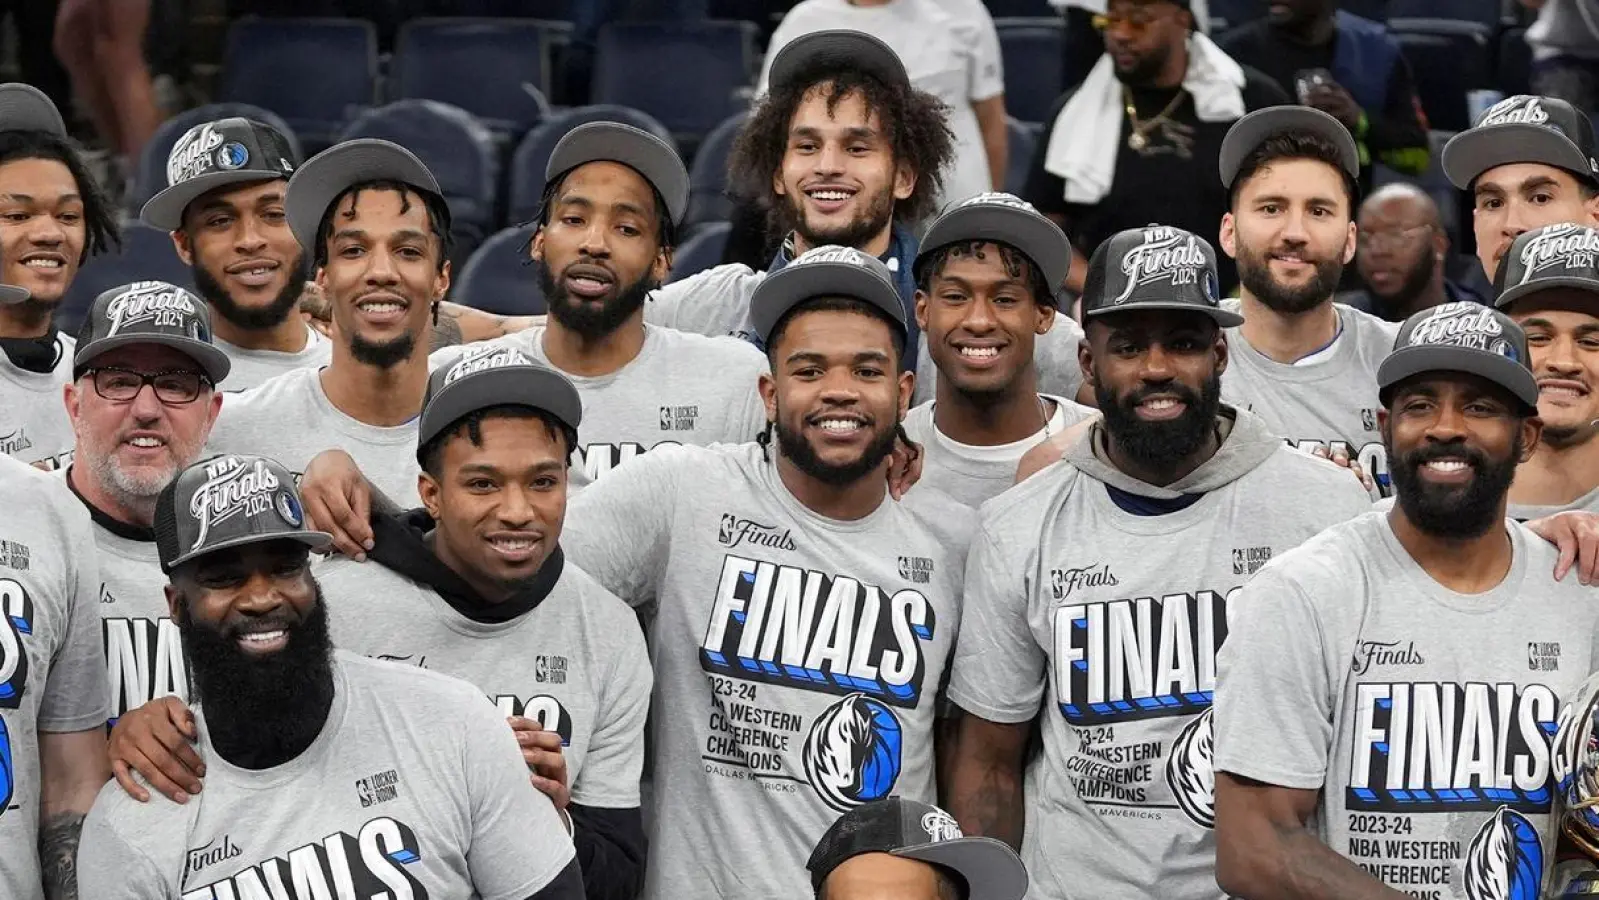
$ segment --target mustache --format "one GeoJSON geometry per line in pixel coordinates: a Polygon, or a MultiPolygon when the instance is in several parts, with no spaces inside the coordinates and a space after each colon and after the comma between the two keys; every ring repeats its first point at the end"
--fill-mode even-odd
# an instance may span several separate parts
{"type": "Polygon", "coordinates": [[[1444,459],[1457,459],[1462,460],[1479,472],[1485,469],[1491,462],[1484,452],[1461,443],[1429,444],[1415,450],[1405,456],[1405,462],[1415,468],[1433,461],[1444,459]]]}
{"type": "Polygon", "coordinates": [[[1180,383],[1173,382],[1163,385],[1148,385],[1124,395],[1120,402],[1126,409],[1132,409],[1151,397],[1161,395],[1174,396],[1192,408],[1198,404],[1201,398],[1199,393],[1180,383]]]}

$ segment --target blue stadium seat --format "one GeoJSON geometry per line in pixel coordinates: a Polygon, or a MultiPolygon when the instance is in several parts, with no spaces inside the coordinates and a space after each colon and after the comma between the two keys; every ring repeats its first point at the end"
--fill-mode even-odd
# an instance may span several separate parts
{"type": "Polygon", "coordinates": [[[331,18],[295,19],[255,18],[234,21],[228,30],[218,100],[254,104],[275,111],[295,130],[310,154],[325,148],[347,121],[375,102],[378,70],[377,34],[373,25],[365,21],[331,18]]]}
{"type": "Polygon", "coordinates": [[[1502,11],[1500,0],[1389,0],[1389,17],[1394,19],[1423,18],[1450,19],[1480,23],[1493,28],[1499,24],[1502,11]]]}
{"type": "Polygon", "coordinates": [[[1531,93],[1530,81],[1532,62],[1532,51],[1526,40],[1527,28],[1516,27],[1505,30],[1500,38],[1495,81],[1495,87],[1507,94],[1531,93]]]}
{"type": "Polygon", "coordinates": [[[1458,132],[1470,126],[1466,96],[1468,91],[1490,87],[1492,83],[1491,46],[1492,28],[1474,22],[1434,19],[1391,19],[1388,24],[1397,39],[1414,75],[1417,91],[1431,128],[1458,132]]]}
{"type": "Polygon", "coordinates": [[[457,260],[464,260],[494,227],[497,220],[495,207],[498,165],[493,136],[484,126],[464,110],[437,101],[412,99],[399,101],[366,112],[349,125],[339,136],[340,141],[355,138],[382,138],[410,149],[432,171],[451,210],[457,260]]]}
{"type": "Polygon", "coordinates": [[[555,146],[563,136],[580,124],[597,121],[622,122],[652,133],[675,145],[671,133],[664,125],[650,116],[635,109],[611,105],[594,105],[571,109],[550,118],[528,133],[520,142],[512,157],[508,181],[507,223],[512,225],[529,221],[537,214],[545,187],[545,169],[555,146]]]}
{"type": "Polygon", "coordinates": [[[1058,17],[1058,13],[1047,0],[984,0],[984,5],[993,18],[1040,17],[1058,17]]]}
{"type": "Polygon", "coordinates": [[[666,283],[678,281],[721,264],[724,252],[732,226],[729,222],[712,222],[700,228],[675,251],[673,266],[666,283]]]}
{"type": "Polygon", "coordinates": [[[1036,123],[1026,123],[1018,121],[1015,117],[1007,117],[1008,145],[1008,159],[1006,169],[1006,184],[1003,190],[1021,197],[1036,146],[1042,135],[1044,126],[1036,123]]]}
{"type": "Polygon", "coordinates": [[[1394,4],[1389,0],[1340,0],[1338,7],[1352,14],[1376,21],[1384,21],[1398,13],[1394,12],[1394,4]]]}
{"type": "Polygon", "coordinates": [[[1058,19],[1017,19],[997,20],[995,24],[1003,59],[1005,87],[1005,105],[1008,113],[1023,122],[1042,122],[1062,92],[1063,62],[1065,51],[1064,23],[1058,19]]]}
{"type": "MultiPolygon", "coordinates": [[[[1235,27],[1263,17],[1266,13],[1266,0],[1212,0],[1208,5],[1208,11],[1213,20],[1218,19],[1225,21],[1227,27],[1235,27]]],[[[1213,34],[1220,35],[1222,31],[1213,27],[1213,34]]]]}
{"type": "Polygon", "coordinates": [[[497,315],[537,315],[546,312],[545,299],[528,261],[525,249],[533,233],[531,225],[502,229],[484,242],[460,270],[449,297],[454,302],[497,315]]]}
{"type": "Polygon", "coordinates": [[[99,294],[114,287],[140,280],[160,280],[193,290],[192,270],[177,256],[170,234],[137,221],[131,221],[123,227],[121,252],[108,252],[93,258],[80,269],[56,311],[54,322],[64,333],[75,334],[87,310],[99,294]]]}
{"type": "Polygon", "coordinates": [[[564,25],[523,19],[419,18],[401,25],[389,69],[388,90],[391,99],[419,98],[443,101],[467,110],[495,131],[519,137],[549,114],[546,96],[550,85],[551,48],[564,25]]]}
{"type": "Polygon", "coordinates": [[[569,19],[571,0],[448,0],[438,5],[446,8],[450,15],[477,17],[528,18],[555,21],[569,19]]]}
{"type": "Polygon", "coordinates": [[[284,134],[296,154],[303,162],[304,156],[295,132],[276,114],[263,108],[244,103],[219,103],[197,107],[180,113],[164,121],[141,151],[137,170],[125,200],[125,206],[135,216],[149,198],[167,186],[166,169],[167,156],[180,137],[191,128],[215,120],[233,117],[244,117],[267,124],[284,134]]]}
{"type": "Polygon", "coordinates": [[[693,140],[704,135],[746,105],[737,96],[738,89],[752,82],[757,30],[753,23],[738,21],[705,21],[694,23],[660,22],[612,23],[603,27],[599,35],[592,86],[592,101],[597,104],[619,104],[642,110],[662,122],[675,134],[693,140]]]}
{"type": "Polygon", "coordinates": [[[732,202],[726,195],[728,176],[727,165],[732,146],[747,117],[747,113],[738,113],[717,126],[702,142],[696,152],[690,172],[690,198],[684,225],[692,225],[728,219],[731,214],[732,202]]]}

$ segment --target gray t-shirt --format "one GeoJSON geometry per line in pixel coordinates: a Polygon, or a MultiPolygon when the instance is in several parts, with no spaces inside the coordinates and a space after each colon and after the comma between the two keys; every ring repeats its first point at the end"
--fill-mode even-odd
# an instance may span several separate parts
{"type": "Polygon", "coordinates": [[[416,487],[420,469],[417,459],[418,419],[396,426],[374,426],[359,421],[333,406],[322,387],[319,368],[295,369],[271,379],[255,389],[225,396],[206,447],[209,453],[261,455],[277,461],[299,476],[315,456],[334,447],[348,452],[368,479],[385,495],[406,509],[421,505],[416,487]]]}
{"type": "Polygon", "coordinates": [[[1136,515],[1115,503],[1106,484],[1068,462],[1056,464],[984,505],[968,568],[966,602],[948,696],[960,708],[990,721],[1023,724],[1042,714],[1044,752],[1028,773],[1028,816],[1022,854],[1032,879],[1031,900],[1077,897],[1116,900],[1221,897],[1214,875],[1214,802],[1209,755],[1216,652],[1228,633],[1229,602],[1260,566],[1327,527],[1368,510],[1369,500],[1354,478],[1330,463],[1277,446],[1259,464],[1183,509],[1161,515],[1136,515]],[[1284,503],[1288,497],[1315,498],[1308,504],[1284,503]]]}
{"type": "MultiPolygon", "coordinates": [[[[1342,325],[1336,344],[1302,364],[1285,364],[1272,360],[1251,347],[1243,337],[1241,327],[1228,328],[1229,365],[1223,377],[1223,402],[1254,411],[1266,421],[1267,427],[1301,449],[1341,445],[1372,479],[1383,496],[1392,494],[1387,458],[1377,423],[1378,397],[1376,374],[1381,361],[1392,351],[1398,325],[1341,304],[1334,304],[1342,325]]],[[[1238,299],[1223,300],[1223,306],[1236,312],[1242,310],[1238,299]]]]}
{"type": "Polygon", "coordinates": [[[1435,582],[1400,545],[1384,512],[1372,512],[1327,531],[1264,568],[1231,604],[1231,636],[1220,655],[1215,713],[1215,768],[1273,785],[1321,792],[1314,827],[1329,846],[1390,886],[1420,895],[1461,900],[1542,896],[1538,886],[1554,856],[1549,750],[1563,706],[1599,660],[1593,645],[1599,633],[1599,602],[1573,575],[1554,583],[1555,549],[1517,523],[1507,523],[1514,555],[1510,571],[1499,586],[1474,596],[1455,593],[1435,582]]]}
{"type": "Polygon", "coordinates": [[[0,516],[0,896],[12,900],[43,900],[38,848],[41,780],[38,732],[74,733],[103,727],[107,717],[107,691],[95,597],[99,582],[98,570],[88,513],[58,479],[12,459],[0,457],[0,496],[6,497],[7,513],[0,516]]]}
{"type": "Polygon", "coordinates": [[[195,710],[201,731],[198,750],[208,766],[204,792],[181,806],[158,794],[145,804],[132,800],[112,781],[100,793],[84,825],[78,859],[79,890],[83,897],[164,900],[171,898],[327,898],[410,897],[524,900],[548,884],[576,855],[553,805],[532,786],[515,740],[503,719],[475,688],[459,680],[413,668],[368,660],[340,651],[334,657],[335,697],[326,726],[308,749],[293,760],[268,770],[240,770],[217,755],[208,737],[203,708],[195,710]]]}
{"type": "Polygon", "coordinates": [[[170,618],[164,591],[169,579],[161,572],[155,541],[117,534],[99,523],[92,524],[99,565],[98,603],[110,693],[110,719],[115,719],[153,699],[171,695],[187,700],[187,669],[181,638],[170,618]]]}
{"type": "Polygon", "coordinates": [[[1519,521],[1531,521],[1569,511],[1577,511],[1599,513],[1599,485],[1568,504],[1539,505],[1510,503],[1507,507],[1507,517],[1519,521]]]}
{"type": "Polygon", "coordinates": [[[805,862],[822,833],[845,810],[894,794],[934,802],[933,728],[937,693],[960,620],[962,571],[971,512],[934,491],[890,501],[856,522],[827,519],[807,509],[787,490],[757,444],[662,448],[616,470],[573,500],[562,541],[570,559],[633,606],[657,605],[652,634],[656,687],[652,735],[654,790],[646,900],[810,896],[805,862]]]}
{"type": "Polygon", "coordinates": [[[72,381],[72,364],[76,342],[68,335],[57,333],[56,342],[59,359],[50,373],[38,373],[19,368],[0,352],[0,454],[51,469],[61,468],[69,462],[76,440],[64,406],[63,387],[72,381]]]}
{"type": "Polygon", "coordinates": [[[1002,445],[974,446],[960,443],[942,434],[934,424],[934,400],[910,409],[903,423],[906,434],[923,448],[923,469],[918,484],[933,488],[974,509],[1015,485],[1018,466],[1023,456],[1036,445],[1097,414],[1094,410],[1061,397],[1040,395],[1054,407],[1046,427],[1022,440],[1002,445]]]}
{"type": "MultiPolygon", "coordinates": [[[[572,488],[581,488],[624,462],[656,447],[680,444],[742,443],[753,440],[766,426],[765,410],[757,389],[758,377],[768,369],[765,356],[748,343],[724,336],[711,337],[646,324],[644,343],[638,355],[616,372],[602,376],[566,375],[577,388],[583,405],[583,420],[579,432],[579,450],[573,457],[568,479],[572,488]]],[[[537,327],[490,341],[435,351],[429,364],[436,368],[489,347],[511,347],[549,365],[543,346],[544,327],[537,327]]]]}
{"type": "Polygon", "coordinates": [[[532,610],[506,623],[477,622],[457,612],[434,590],[375,562],[358,563],[339,556],[318,567],[317,577],[327,599],[333,640],[341,649],[444,673],[469,681],[494,701],[503,716],[526,716],[561,735],[573,802],[592,807],[638,808],[644,734],[652,677],[642,634],[633,611],[569,561],[551,591],[532,610]]]}
{"type": "MultiPolygon", "coordinates": [[[[737,335],[747,340],[753,338],[754,330],[748,319],[750,300],[767,273],[754,271],[741,264],[725,264],[669,284],[655,291],[645,306],[645,321],[679,330],[708,335],[737,335]]],[[[1057,313],[1053,328],[1036,339],[1035,354],[1041,392],[1075,398],[1083,382],[1077,351],[1084,332],[1070,316],[1057,313]]],[[[916,369],[917,381],[913,402],[917,404],[932,401],[937,373],[924,339],[920,346],[916,369]]]]}
{"type": "Polygon", "coordinates": [[[276,376],[302,368],[319,368],[328,364],[332,355],[332,343],[319,332],[306,325],[307,343],[300,351],[292,352],[250,349],[237,346],[219,338],[213,338],[214,345],[226,354],[231,362],[230,372],[220,387],[227,391],[241,391],[256,387],[276,376]]]}

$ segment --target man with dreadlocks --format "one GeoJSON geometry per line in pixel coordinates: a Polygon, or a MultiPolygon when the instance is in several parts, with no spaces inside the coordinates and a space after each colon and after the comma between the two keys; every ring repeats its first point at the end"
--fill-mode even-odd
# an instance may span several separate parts
{"type": "Polygon", "coordinates": [[[1071,246],[1061,229],[1019,198],[1005,193],[984,193],[959,204],[937,218],[927,231],[913,270],[917,281],[916,313],[929,353],[939,372],[934,399],[909,410],[904,426],[911,439],[925,448],[921,481],[975,509],[1012,486],[1018,464],[1029,449],[1094,415],[1092,410],[1066,398],[1040,393],[1034,345],[1056,324],[1056,302],[1052,286],[1063,279],[1071,259],[1071,246]]]}
{"type": "MultiPolygon", "coordinates": [[[[809,248],[831,244],[855,248],[880,259],[890,269],[909,323],[906,367],[917,372],[918,401],[931,398],[937,371],[913,315],[915,285],[911,269],[916,253],[915,225],[932,213],[955,151],[944,108],[936,98],[912,87],[901,60],[886,44],[862,32],[838,30],[810,33],[782,47],[769,67],[770,92],[757,104],[733,148],[729,166],[732,186],[744,199],[765,208],[787,237],[764,273],[739,264],[722,265],[662,288],[646,306],[646,321],[712,336],[732,333],[759,342],[750,324],[750,297],[763,279],[809,248]]],[[[1081,331],[1069,318],[1057,315],[1055,327],[1036,344],[1042,387],[1065,396],[1076,396],[1082,381],[1075,354],[1081,331]]]]}

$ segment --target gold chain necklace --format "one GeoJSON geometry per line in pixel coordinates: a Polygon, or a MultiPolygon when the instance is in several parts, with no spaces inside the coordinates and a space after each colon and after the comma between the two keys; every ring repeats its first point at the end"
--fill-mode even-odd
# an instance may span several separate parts
{"type": "Polygon", "coordinates": [[[1149,145],[1148,134],[1174,111],[1183,96],[1183,90],[1179,90],[1161,112],[1149,120],[1142,122],[1138,119],[1136,109],[1130,89],[1124,86],[1123,90],[1125,110],[1129,121],[1133,126],[1127,142],[1129,148],[1135,151],[1141,151],[1149,145]]]}

